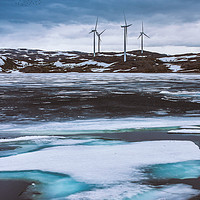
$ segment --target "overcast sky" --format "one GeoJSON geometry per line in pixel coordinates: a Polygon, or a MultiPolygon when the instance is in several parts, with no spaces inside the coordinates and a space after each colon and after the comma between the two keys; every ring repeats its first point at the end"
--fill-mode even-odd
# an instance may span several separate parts
{"type": "Polygon", "coordinates": [[[102,51],[123,51],[123,29],[119,26],[124,24],[123,17],[123,10],[125,11],[128,23],[134,24],[128,30],[128,50],[132,50],[139,49],[140,45],[138,38],[142,21],[144,21],[145,29],[146,34],[152,38],[145,38],[145,49],[151,51],[156,51],[169,54],[189,52],[200,52],[200,0],[107,0],[0,0],[0,48],[27,48],[51,50],[65,50],[92,51],[92,37],[89,33],[94,26],[97,16],[99,17],[99,31],[106,30],[102,37],[102,51]]]}

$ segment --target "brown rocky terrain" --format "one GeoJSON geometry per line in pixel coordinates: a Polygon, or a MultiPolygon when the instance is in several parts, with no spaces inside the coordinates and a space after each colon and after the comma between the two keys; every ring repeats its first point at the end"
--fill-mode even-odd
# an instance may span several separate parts
{"type": "Polygon", "coordinates": [[[194,54],[170,55],[155,53],[146,51],[141,55],[140,51],[129,51],[127,54],[127,61],[125,64],[123,61],[123,52],[107,52],[98,54],[95,59],[91,53],[78,52],[72,51],[73,52],[61,51],[44,51],[40,50],[20,49],[0,49],[0,72],[4,72],[8,73],[12,72],[37,73],[65,73],[69,72],[92,73],[90,72],[99,73],[169,73],[173,72],[186,73],[200,73],[200,54],[194,54]]]}

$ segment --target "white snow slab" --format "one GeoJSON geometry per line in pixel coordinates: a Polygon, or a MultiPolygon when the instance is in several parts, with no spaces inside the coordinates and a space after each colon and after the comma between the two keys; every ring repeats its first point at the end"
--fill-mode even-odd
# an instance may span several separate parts
{"type": "Polygon", "coordinates": [[[178,58],[184,58],[182,59],[187,58],[185,59],[195,58],[198,56],[196,55],[192,55],[188,56],[182,56],[178,58]]]}
{"type": "Polygon", "coordinates": [[[113,57],[113,55],[105,54],[101,54],[103,53],[99,54],[98,55],[98,56],[111,57],[113,57]]]}
{"type": "Polygon", "coordinates": [[[0,58],[0,66],[2,66],[6,63],[3,61],[4,60],[0,58]]]}
{"type": "Polygon", "coordinates": [[[123,54],[119,53],[121,54],[116,54],[113,56],[120,56],[118,57],[125,55],[123,54]]]}
{"type": "Polygon", "coordinates": [[[103,68],[95,68],[91,69],[91,71],[97,73],[101,73],[105,71],[105,69],[103,68]]]}
{"type": "Polygon", "coordinates": [[[152,141],[150,142],[145,142],[108,146],[87,146],[83,145],[59,147],[54,147],[35,152],[27,153],[9,157],[0,158],[0,171],[32,170],[39,170],[64,173],[64,174],[68,174],[77,180],[93,184],[118,184],[122,182],[132,181],[140,179],[141,175],[136,167],[139,167],[154,164],[162,164],[186,161],[191,160],[200,160],[200,152],[198,147],[194,143],[187,141],[152,141]]]}
{"type": "Polygon", "coordinates": [[[11,74],[19,74],[23,73],[17,70],[11,70],[13,71],[9,71],[13,73],[11,74]]]}
{"type": "Polygon", "coordinates": [[[173,62],[184,61],[188,61],[188,59],[195,58],[198,56],[196,55],[193,55],[189,56],[181,56],[173,57],[175,56],[167,57],[159,58],[159,60],[161,60],[163,62],[173,62]]]}
{"type": "Polygon", "coordinates": [[[168,68],[174,72],[179,72],[177,71],[181,70],[181,66],[178,65],[166,64],[167,67],[170,67],[168,68]]]}
{"type": "Polygon", "coordinates": [[[170,133],[179,133],[182,134],[180,133],[185,134],[200,134],[200,128],[198,129],[187,129],[173,130],[167,131],[170,133]]]}
{"type": "Polygon", "coordinates": [[[57,67],[62,67],[63,65],[63,63],[59,61],[58,61],[53,64],[57,67]]]}
{"type": "Polygon", "coordinates": [[[174,62],[175,59],[177,59],[177,57],[162,57],[164,58],[159,58],[159,60],[161,60],[163,62],[174,62]]]}
{"type": "Polygon", "coordinates": [[[109,64],[102,62],[100,62],[90,60],[77,64],[77,66],[91,65],[95,65],[103,67],[108,67],[112,65],[114,63],[109,64]]]}
{"type": "Polygon", "coordinates": [[[36,58],[35,61],[43,62],[45,60],[42,58],[36,58]]]}
{"type": "Polygon", "coordinates": [[[181,66],[177,65],[170,65],[170,68],[168,68],[174,72],[179,72],[177,71],[181,70],[181,66]]]}
{"type": "Polygon", "coordinates": [[[56,136],[25,136],[21,137],[13,138],[4,139],[0,139],[0,143],[14,142],[23,141],[38,140],[44,139],[48,139],[57,138],[56,136]]]}
{"type": "Polygon", "coordinates": [[[7,58],[6,56],[1,56],[1,57],[4,61],[8,59],[7,58]]]}
{"type": "Polygon", "coordinates": [[[104,67],[105,68],[110,66],[114,63],[108,64],[103,62],[99,62],[90,60],[86,61],[85,61],[81,63],[75,64],[77,63],[73,63],[65,64],[59,61],[55,62],[54,65],[58,67],[72,67],[70,68],[74,67],[79,66],[91,65],[95,65],[100,67],[104,67]]]}

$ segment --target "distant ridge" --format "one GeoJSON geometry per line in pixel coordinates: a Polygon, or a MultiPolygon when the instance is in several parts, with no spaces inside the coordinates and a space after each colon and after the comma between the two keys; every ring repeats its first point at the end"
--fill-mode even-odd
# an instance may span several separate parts
{"type": "Polygon", "coordinates": [[[32,73],[65,73],[69,72],[92,73],[178,73],[200,73],[200,53],[194,54],[191,53],[179,55],[173,55],[160,54],[155,52],[151,52],[145,51],[141,56],[141,52],[139,50],[127,52],[127,61],[125,64],[123,61],[123,52],[103,52],[98,55],[94,58],[92,53],[88,53],[76,51],[48,51],[28,49],[22,49],[0,49],[0,72],[5,73],[17,72],[32,73]]]}

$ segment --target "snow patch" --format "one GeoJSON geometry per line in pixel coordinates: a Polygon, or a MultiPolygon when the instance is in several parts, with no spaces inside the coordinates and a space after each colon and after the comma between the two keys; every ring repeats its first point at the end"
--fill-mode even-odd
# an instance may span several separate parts
{"type": "Polygon", "coordinates": [[[13,138],[0,139],[0,143],[14,142],[23,141],[38,140],[44,139],[57,138],[56,136],[25,136],[21,137],[13,138]]]}
{"type": "Polygon", "coordinates": [[[98,54],[98,56],[111,57],[113,57],[113,55],[103,54],[98,54]]]}
{"type": "Polygon", "coordinates": [[[125,55],[123,54],[115,54],[115,56],[120,56],[118,57],[125,55]]]}
{"type": "Polygon", "coordinates": [[[173,57],[175,56],[171,57],[167,57],[159,58],[160,61],[165,62],[177,62],[188,61],[188,59],[195,58],[198,56],[196,55],[192,55],[190,56],[183,56],[173,57]]]}
{"type": "Polygon", "coordinates": [[[160,61],[165,62],[175,62],[173,61],[177,58],[175,57],[162,57],[164,58],[159,58],[160,61]]]}
{"type": "Polygon", "coordinates": [[[168,131],[168,133],[176,133],[189,134],[200,134],[200,128],[198,129],[187,129],[173,130],[168,131]]]}
{"type": "Polygon", "coordinates": [[[181,66],[177,65],[165,64],[167,67],[170,67],[168,68],[174,72],[177,72],[181,70],[181,66]]]}
{"type": "Polygon", "coordinates": [[[105,67],[105,68],[110,66],[114,63],[109,64],[102,62],[100,62],[89,60],[78,64],[76,65],[78,66],[92,65],[100,66],[101,67],[105,67]]]}
{"type": "Polygon", "coordinates": [[[56,56],[59,55],[57,56],[63,55],[69,57],[73,57],[71,56],[76,57],[78,57],[78,55],[76,54],[64,52],[58,52],[52,55],[56,56]]]}
{"type": "Polygon", "coordinates": [[[45,60],[41,58],[37,58],[35,61],[41,62],[45,60]]]}
{"type": "Polygon", "coordinates": [[[6,63],[3,61],[4,60],[0,58],[0,66],[2,66],[6,63]]]}
{"type": "Polygon", "coordinates": [[[63,65],[64,64],[59,61],[58,61],[53,64],[57,67],[62,67],[63,65]]]}
{"type": "Polygon", "coordinates": [[[0,57],[5,61],[7,60],[7,57],[3,56],[0,57]]]}
{"type": "Polygon", "coordinates": [[[35,152],[27,153],[9,157],[1,158],[0,161],[0,171],[38,170],[68,174],[77,180],[92,184],[116,184],[122,182],[131,181],[139,179],[141,176],[135,168],[147,165],[160,164],[188,161],[189,160],[200,160],[200,154],[199,149],[193,142],[185,141],[152,141],[148,142],[143,142],[119,145],[107,146],[76,146],[54,147],[35,152]]]}
{"type": "Polygon", "coordinates": [[[105,71],[105,69],[103,68],[98,69],[100,68],[94,68],[92,69],[91,70],[91,71],[97,73],[101,73],[105,71]]]}

